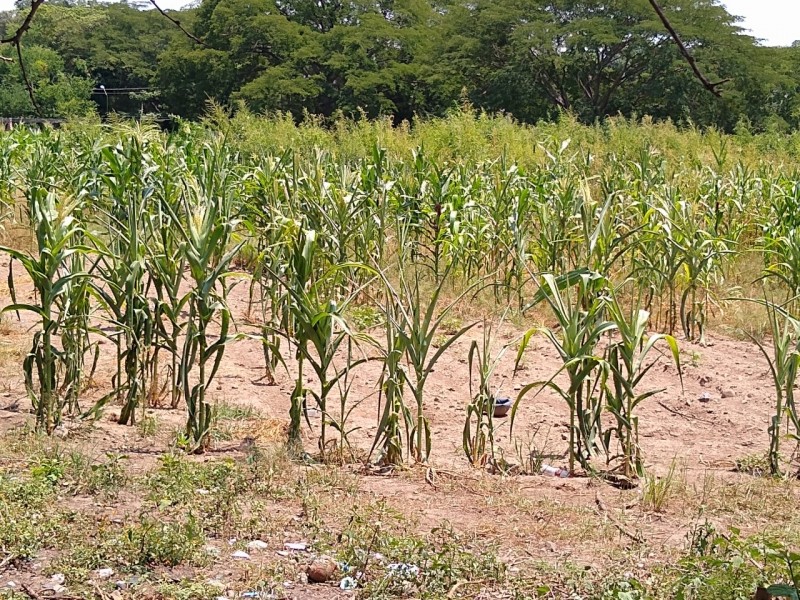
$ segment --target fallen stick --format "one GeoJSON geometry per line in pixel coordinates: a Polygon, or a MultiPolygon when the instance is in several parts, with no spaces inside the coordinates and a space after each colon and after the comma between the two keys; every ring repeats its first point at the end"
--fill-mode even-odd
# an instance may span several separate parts
{"type": "Polygon", "coordinates": [[[448,593],[446,597],[449,599],[455,598],[455,594],[458,589],[465,586],[470,585],[476,585],[481,584],[486,581],[482,579],[480,580],[469,581],[467,580],[458,580],[451,588],[448,593]]]}
{"type": "Polygon", "coordinates": [[[621,533],[638,543],[643,543],[644,541],[641,536],[642,535],[632,533],[616,520],[616,518],[612,516],[605,506],[599,495],[598,491],[595,497],[595,501],[598,509],[598,513],[608,519],[621,533]]]}
{"type": "Polygon", "coordinates": [[[686,419],[690,421],[698,421],[703,422],[709,424],[714,424],[713,421],[699,417],[691,416],[687,415],[668,406],[659,400],[657,403],[663,408],[671,413],[686,419]]]}

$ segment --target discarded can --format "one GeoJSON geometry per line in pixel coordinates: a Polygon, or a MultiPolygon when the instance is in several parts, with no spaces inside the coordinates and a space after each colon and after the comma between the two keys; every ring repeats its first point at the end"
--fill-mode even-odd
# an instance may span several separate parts
{"type": "Polygon", "coordinates": [[[509,412],[512,407],[512,402],[510,398],[505,397],[495,398],[494,404],[494,408],[493,417],[505,417],[509,412]]]}
{"type": "Polygon", "coordinates": [[[554,467],[549,465],[543,464],[540,469],[540,473],[546,475],[563,478],[569,477],[569,473],[566,469],[554,467]]]}

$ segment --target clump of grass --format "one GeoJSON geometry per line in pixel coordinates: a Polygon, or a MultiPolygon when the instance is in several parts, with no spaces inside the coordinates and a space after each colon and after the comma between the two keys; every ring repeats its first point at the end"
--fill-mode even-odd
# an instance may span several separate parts
{"type": "Polygon", "coordinates": [[[677,492],[678,481],[677,476],[677,465],[676,460],[673,460],[666,474],[662,476],[658,476],[649,471],[645,472],[642,489],[641,504],[643,510],[647,510],[655,512],[664,512],[669,502],[677,492]]]}
{"type": "Polygon", "coordinates": [[[0,473],[0,562],[8,563],[33,558],[40,549],[56,542],[64,530],[65,522],[58,510],[55,500],[56,496],[52,483],[45,477],[36,477],[26,478],[0,473]]]}
{"type": "Polygon", "coordinates": [[[138,421],[136,425],[139,436],[144,439],[149,438],[153,438],[157,433],[160,425],[158,418],[154,415],[146,415],[138,421]]]}
{"type": "Polygon", "coordinates": [[[124,467],[125,455],[114,453],[106,453],[104,461],[96,461],[76,449],[64,449],[58,446],[44,448],[34,455],[30,473],[32,477],[46,481],[60,490],[74,495],[83,494],[93,495],[101,493],[113,498],[127,482],[127,476],[124,467]]]}
{"type": "Polygon", "coordinates": [[[501,584],[506,579],[506,568],[491,548],[481,548],[476,540],[463,537],[446,524],[433,529],[426,537],[417,535],[405,520],[382,501],[365,506],[355,507],[351,513],[348,525],[339,537],[340,543],[335,551],[344,566],[345,573],[356,580],[364,597],[384,598],[413,596],[422,600],[438,598],[473,598],[480,589],[501,584]]]}
{"type": "Polygon", "coordinates": [[[735,471],[741,473],[749,474],[758,477],[763,477],[770,474],[770,459],[768,453],[759,453],[755,454],[750,454],[736,459],[735,464],[735,471]]]}
{"type": "Polygon", "coordinates": [[[347,316],[349,325],[356,330],[361,331],[366,331],[378,325],[382,322],[382,316],[380,311],[375,307],[367,305],[361,305],[357,306],[351,306],[348,311],[347,316]]]}

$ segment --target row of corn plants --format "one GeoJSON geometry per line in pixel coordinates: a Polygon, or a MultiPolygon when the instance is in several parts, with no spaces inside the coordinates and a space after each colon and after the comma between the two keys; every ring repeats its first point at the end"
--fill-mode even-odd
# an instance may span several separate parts
{"type": "MultiPolygon", "coordinates": [[[[432,446],[425,387],[438,361],[475,325],[471,322],[443,334],[443,324],[457,305],[477,296],[524,318],[530,308],[548,311],[557,325],[526,332],[516,350],[521,357],[534,336],[543,335],[561,355],[563,367],[552,379],[529,383],[518,399],[549,390],[565,400],[570,412],[568,445],[571,469],[597,470],[598,456],[627,478],[642,473],[636,408],[653,393],[640,391],[657,347],[677,362],[677,337],[704,345],[707,328],[742,282],[738,268],[754,253],[763,264],[754,275],[772,296],[783,295],[769,323],[793,316],[800,287],[800,174],[762,161],[733,161],[719,150],[712,161],[676,160],[647,140],[633,150],[593,155],[566,139],[542,139],[535,160],[517,161],[506,153],[494,159],[443,159],[419,144],[404,156],[372,140],[368,151],[354,157],[327,143],[306,152],[273,145],[254,153],[232,130],[193,125],[167,135],[146,125],[119,124],[86,131],[34,132],[21,129],[0,136],[0,213],[5,231],[27,231],[13,240],[6,234],[3,251],[10,257],[8,314],[35,321],[24,367],[26,386],[40,427],[51,432],[67,414],[96,414],[111,403],[119,406],[119,423],[133,425],[148,406],[186,406],[187,422],[182,444],[193,451],[208,448],[214,419],[212,386],[230,342],[247,337],[263,346],[265,381],[273,385],[285,370],[296,382],[288,400],[288,444],[302,454],[302,429],[312,408],[320,413],[318,455],[339,457],[350,448],[348,419],[360,398],[352,398],[353,373],[372,360],[383,363],[376,389],[378,424],[371,455],[385,464],[428,460],[432,446]],[[90,406],[82,406],[97,365],[100,341],[116,348],[114,376],[90,406]],[[360,332],[348,321],[352,308],[367,304],[379,314],[379,327],[360,332]],[[236,284],[247,290],[247,312],[237,324],[229,302],[236,284]],[[20,302],[16,294],[23,271],[35,290],[35,302],[20,302]]],[[[464,427],[464,450],[475,465],[494,460],[492,371],[499,355],[490,336],[470,347],[468,365],[473,378],[464,427]]],[[[779,397],[778,422],[795,409],[779,397]]],[[[781,362],[777,349],[766,356],[781,362]]]]}

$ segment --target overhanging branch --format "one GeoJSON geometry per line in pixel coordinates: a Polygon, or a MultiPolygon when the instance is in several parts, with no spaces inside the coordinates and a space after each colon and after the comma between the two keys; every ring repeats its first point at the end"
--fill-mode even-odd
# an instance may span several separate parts
{"type": "Polygon", "coordinates": [[[721,98],[721,94],[718,88],[730,79],[726,79],[713,83],[708,80],[700,70],[693,55],[689,51],[672,25],[662,9],[656,0],[649,0],[650,4],[677,45],[682,56],[690,66],[694,74],[702,84],[704,88],[716,96],[721,98]]]}
{"type": "Polygon", "coordinates": [[[190,39],[196,43],[204,47],[208,47],[206,43],[190,32],[183,27],[179,20],[176,19],[171,16],[158,5],[155,0],[149,0],[150,2],[157,11],[174,25],[190,39]]]}
{"type": "MultiPolygon", "coordinates": [[[[31,82],[28,77],[27,72],[22,57],[21,41],[23,36],[31,26],[34,16],[45,0],[31,0],[30,8],[23,21],[12,36],[0,40],[0,45],[9,44],[15,47],[20,67],[20,71],[30,99],[36,114],[42,116],[41,110],[35,98],[34,90],[31,82]]],[[[8,57],[0,56],[0,60],[8,62],[13,61],[8,57]]]]}

